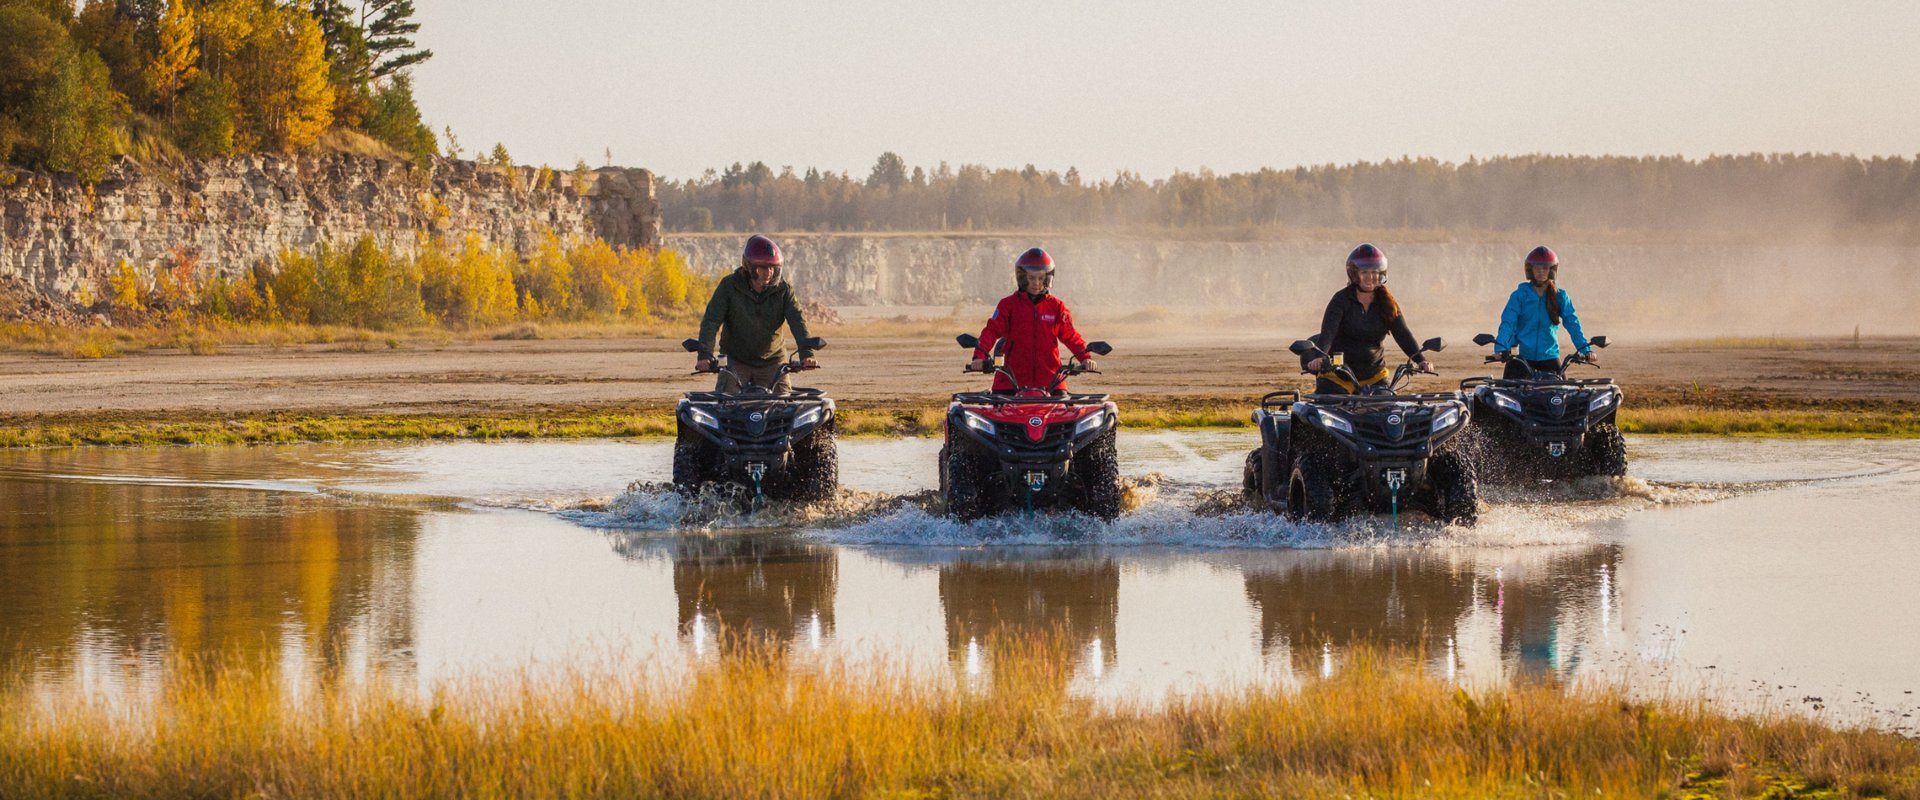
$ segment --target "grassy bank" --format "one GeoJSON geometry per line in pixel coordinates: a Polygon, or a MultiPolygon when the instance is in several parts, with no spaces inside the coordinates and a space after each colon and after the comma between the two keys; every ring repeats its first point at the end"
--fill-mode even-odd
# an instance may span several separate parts
{"type": "MultiPolygon", "coordinates": [[[[210,445],[383,440],[487,440],[671,436],[675,433],[672,405],[663,403],[625,407],[516,409],[447,415],[338,415],[318,412],[230,415],[202,412],[126,412],[0,416],[0,447],[210,445]]],[[[1625,433],[1646,434],[1920,437],[1920,413],[1902,410],[1715,409],[1692,405],[1623,409],[1618,420],[1625,433]]],[[[1250,429],[1251,400],[1214,398],[1123,398],[1123,424],[1130,430],[1200,429],[1250,429]]],[[[845,400],[839,404],[840,436],[940,436],[944,405],[931,403],[913,408],[845,400]]]]}
{"type": "Polygon", "coordinates": [[[1834,729],[1790,717],[1731,718],[1692,701],[1637,702],[1613,691],[1572,691],[1539,683],[1469,693],[1402,660],[1360,651],[1330,678],[1308,678],[1297,690],[1261,684],[1156,705],[1092,703],[1067,691],[1079,652],[1053,640],[993,638],[985,676],[912,674],[880,664],[797,658],[766,646],[738,646],[684,674],[634,664],[442,684],[425,697],[382,679],[290,686],[274,667],[180,668],[133,708],[92,702],[74,690],[13,685],[0,705],[0,797],[673,797],[678,798],[1251,797],[1290,796],[1435,797],[1920,797],[1920,745],[1891,734],[1834,729]]]}

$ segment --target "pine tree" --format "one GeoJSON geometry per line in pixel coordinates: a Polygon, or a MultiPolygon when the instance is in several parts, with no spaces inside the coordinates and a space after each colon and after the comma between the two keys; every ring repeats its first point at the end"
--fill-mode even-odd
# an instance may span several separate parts
{"type": "Polygon", "coordinates": [[[421,25],[410,20],[415,11],[412,0],[365,0],[362,4],[362,23],[367,35],[367,48],[373,65],[370,78],[377,80],[432,58],[432,50],[415,50],[416,44],[409,36],[417,32],[421,25]],[[374,15],[370,22],[366,18],[368,13],[374,15]]]}
{"type": "Polygon", "coordinates": [[[195,45],[196,27],[193,12],[180,0],[173,0],[157,22],[156,29],[158,48],[148,65],[149,81],[153,87],[157,104],[167,109],[169,118],[173,117],[175,101],[179,93],[198,73],[199,48],[195,45]]]}
{"type": "Polygon", "coordinates": [[[367,130],[369,134],[410,155],[416,164],[427,164],[433,156],[438,154],[437,143],[431,128],[423,123],[412,93],[410,76],[405,72],[392,77],[385,85],[374,92],[367,120],[367,130]]]}

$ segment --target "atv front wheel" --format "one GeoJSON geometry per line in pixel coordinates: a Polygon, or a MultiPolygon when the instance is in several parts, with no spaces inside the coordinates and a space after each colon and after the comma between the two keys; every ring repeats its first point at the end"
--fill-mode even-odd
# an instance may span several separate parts
{"type": "Polygon", "coordinates": [[[989,495],[983,485],[989,477],[991,466],[978,448],[964,441],[950,442],[941,451],[943,470],[943,493],[949,515],[961,522],[971,522],[986,516],[991,512],[989,495]]]}
{"type": "Polygon", "coordinates": [[[1080,484],[1078,493],[1073,499],[1074,508],[1106,521],[1114,520],[1121,512],[1121,494],[1117,453],[1117,427],[1100,435],[1074,459],[1072,469],[1080,484]]]}
{"type": "Polygon", "coordinates": [[[1451,450],[1432,456],[1428,461],[1426,474],[1434,499],[1434,516],[1447,523],[1468,526],[1476,525],[1478,512],[1476,476],[1472,463],[1460,450],[1451,450]]]}
{"type": "Polygon", "coordinates": [[[1341,515],[1342,506],[1335,478],[1332,454],[1315,451],[1296,453],[1290,477],[1287,516],[1295,521],[1323,522],[1337,522],[1341,515]]]}
{"type": "Polygon", "coordinates": [[[837,444],[833,421],[829,420],[815,431],[794,444],[789,465],[786,493],[790,499],[808,502],[819,502],[833,499],[838,491],[837,444]]]}
{"type": "Polygon", "coordinates": [[[1583,449],[1587,460],[1587,475],[1625,476],[1627,469],[1627,459],[1624,438],[1617,426],[1611,423],[1603,423],[1593,427],[1587,434],[1583,449]]]}
{"type": "Polygon", "coordinates": [[[673,457],[672,482],[676,489],[684,493],[692,494],[714,479],[720,455],[718,446],[697,432],[690,429],[682,422],[679,428],[673,457]]]}

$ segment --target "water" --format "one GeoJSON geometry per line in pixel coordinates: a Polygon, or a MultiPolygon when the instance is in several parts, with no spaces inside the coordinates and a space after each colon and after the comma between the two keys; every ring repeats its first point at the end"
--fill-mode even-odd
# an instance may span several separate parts
{"type": "Polygon", "coordinates": [[[1080,517],[1017,516],[960,526],[933,513],[936,440],[842,441],[843,501],[825,508],[770,507],[752,514],[691,503],[647,485],[668,480],[669,441],[412,444],[0,452],[0,663],[51,683],[76,682],[106,693],[147,684],[175,653],[250,654],[277,660],[290,675],[379,670],[427,683],[456,673],[534,667],[603,654],[698,656],[721,646],[723,626],[782,637],[802,652],[882,653],[896,661],[970,673],[994,669],[993,634],[1006,629],[1059,631],[1079,647],[1078,686],[1094,696],[1148,696],[1251,680],[1286,681],[1339,669],[1350,646],[1363,640],[1408,648],[1432,671],[1472,683],[1529,675],[1623,681],[1646,691],[1704,692],[1737,709],[1786,708],[1911,732],[1920,679],[1920,594],[1911,591],[1920,554],[1907,506],[1920,487],[1920,441],[1644,438],[1631,441],[1634,478],[1497,494],[1479,527],[1459,530],[1416,518],[1302,526],[1241,507],[1234,498],[1250,432],[1126,433],[1121,443],[1131,511],[1111,525],[1080,517]]]}

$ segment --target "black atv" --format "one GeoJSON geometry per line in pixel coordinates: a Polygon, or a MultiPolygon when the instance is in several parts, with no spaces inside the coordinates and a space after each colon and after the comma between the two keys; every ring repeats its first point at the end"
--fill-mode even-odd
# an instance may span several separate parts
{"type": "MultiPolygon", "coordinates": [[[[1477,521],[1478,503],[1474,466],[1455,439],[1467,424],[1471,411],[1460,392],[1402,394],[1398,391],[1418,370],[1411,361],[1397,367],[1389,381],[1361,388],[1360,394],[1305,395],[1289,390],[1267,394],[1252,416],[1262,435],[1262,445],[1249,453],[1243,475],[1243,488],[1249,498],[1295,520],[1334,522],[1357,513],[1393,513],[1405,504],[1446,522],[1470,525],[1477,521]]],[[[1323,358],[1328,371],[1358,386],[1351,369],[1321,351],[1316,337],[1292,344],[1295,355],[1323,358]]],[[[1445,342],[1437,337],[1422,344],[1422,351],[1440,352],[1445,342]]]]}
{"type": "MultiPolygon", "coordinates": [[[[831,499],[838,491],[838,470],[835,437],[835,403],[816,388],[795,388],[786,393],[774,393],[768,388],[739,381],[737,392],[690,392],[677,404],[677,439],[673,463],[673,485],[683,493],[694,493],[711,484],[734,484],[751,491],[755,504],[763,497],[783,500],[816,501],[831,499]]],[[[782,375],[816,368],[802,366],[796,355],[779,367],[782,375]]],[[[717,358],[712,368],[695,374],[734,374],[717,358]]],[[[826,344],[817,336],[800,343],[805,350],[819,350],[826,344]]],[[[690,338],[682,343],[689,352],[699,352],[700,341],[690,338]]]]}
{"type": "MultiPolygon", "coordinates": [[[[1026,387],[1011,372],[997,365],[1005,340],[999,342],[981,370],[969,368],[965,371],[1004,375],[1018,388],[1009,393],[969,392],[954,394],[945,419],[945,441],[940,452],[940,486],[949,514],[964,523],[1011,509],[1071,508],[1108,521],[1119,516],[1121,503],[1117,450],[1117,406],[1104,394],[1077,394],[1058,390],[1067,377],[1099,371],[1082,369],[1072,363],[1061,366],[1048,388],[1026,387]]],[[[1105,342],[1088,343],[1088,351],[1103,357],[1112,351],[1105,342]]],[[[977,337],[962,334],[957,340],[964,348],[978,348],[977,337]]]]}
{"type": "MultiPolygon", "coordinates": [[[[1575,379],[1564,377],[1567,366],[1588,362],[1576,352],[1562,358],[1557,372],[1536,371],[1522,360],[1529,377],[1516,379],[1486,377],[1463,380],[1460,389],[1473,393],[1474,409],[1471,435],[1483,478],[1504,483],[1516,483],[1542,479],[1574,479],[1592,475],[1625,476],[1627,463],[1624,439],[1615,422],[1624,394],[1611,378],[1575,379]]],[[[1482,333],[1473,340],[1480,346],[1492,344],[1496,337],[1482,333]]],[[[1607,336],[1596,336],[1590,341],[1593,347],[1606,348],[1607,336]]],[[[1487,363],[1500,363],[1502,358],[1489,355],[1487,363]]]]}

